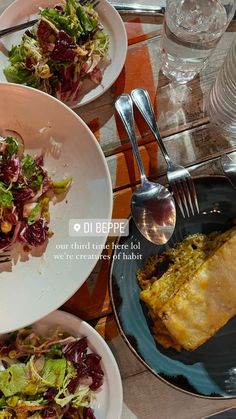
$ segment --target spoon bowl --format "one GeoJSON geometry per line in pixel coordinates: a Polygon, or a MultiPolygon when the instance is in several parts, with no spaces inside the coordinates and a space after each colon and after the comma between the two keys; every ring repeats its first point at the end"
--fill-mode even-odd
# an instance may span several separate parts
{"type": "Polygon", "coordinates": [[[148,240],[158,245],[163,245],[168,242],[174,232],[176,220],[176,210],[173,196],[171,194],[167,188],[157,183],[151,182],[147,179],[139,152],[135,133],[134,124],[133,105],[131,97],[127,94],[122,94],[117,100],[115,104],[116,109],[121,118],[131,142],[141,176],[141,185],[133,192],[131,200],[131,211],[132,217],[137,227],[143,236],[148,240]]]}
{"type": "Polygon", "coordinates": [[[158,245],[163,245],[170,239],[174,231],[176,214],[174,201],[169,191],[164,187],[156,183],[146,180],[140,187],[133,192],[131,203],[131,211],[133,219],[140,232],[150,241],[158,245]]]}

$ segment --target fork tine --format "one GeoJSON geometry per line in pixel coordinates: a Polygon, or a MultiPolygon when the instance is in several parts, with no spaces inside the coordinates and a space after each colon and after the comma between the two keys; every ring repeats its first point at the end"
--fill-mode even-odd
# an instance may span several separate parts
{"type": "Polygon", "coordinates": [[[176,182],[176,185],[178,189],[180,197],[182,202],[188,218],[190,215],[187,201],[184,189],[181,181],[177,181],[179,182],[176,182]]]}
{"type": "Polygon", "coordinates": [[[185,218],[185,213],[183,207],[181,198],[179,193],[178,188],[177,188],[175,183],[171,183],[171,187],[174,195],[174,197],[179,207],[182,214],[183,218],[185,218]]]}
{"type": "Polygon", "coordinates": [[[192,199],[190,190],[189,185],[187,181],[188,177],[187,179],[182,180],[182,183],[185,194],[186,199],[188,204],[189,204],[192,214],[193,215],[194,215],[194,211],[192,199]]]}
{"type": "Polygon", "coordinates": [[[187,177],[184,179],[179,179],[178,181],[172,182],[171,186],[177,203],[178,204],[182,214],[185,219],[185,213],[186,211],[187,217],[190,217],[189,206],[193,215],[195,215],[194,207],[194,203],[195,205],[197,213],[199,213],[199,207],[194,183],[192,178],[191,177],[187,177]]]}
{"type": "Polygon", "coordinates": [[[193,201],[195,205],[198,215],[200,211],[199,209],[199,206],[198,202],[197,195],[194,183],[192,178],[191,177],[187,179],[188,183],[192,198],[193,198],[193,201]]]}
{"type": "Polygon", "coordinates": [[[177,180],[179,181],[174,182],[175,186],[178,191],[178,193],[180,200],[182,208],[182,213],[183,215],[184,210],[188,218],[190,215],[188,205],[185,193],[185,191],[182,184],[181,180],[177,180]]]}

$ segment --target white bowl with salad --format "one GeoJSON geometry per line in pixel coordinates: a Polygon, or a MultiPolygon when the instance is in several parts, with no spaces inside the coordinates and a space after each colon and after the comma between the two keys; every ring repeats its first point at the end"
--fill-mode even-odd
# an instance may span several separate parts
{"type": "Polygon", "coordinates": [[[56,99],[35,89],[13,84],[0,84],[0,107],[1,111],[0,132],[0,221],[0,261],[8,253],[10,261],[0,264],[0,333],[12,331],[39,319],[60,306],[83,284],[99,259],[107,236],[91,237],[74,237],[70,235],[70,219],[101,219],[110,220],[112,209],[112,186],[106,160],[95,137],[86,125],[73,111],[56,99]]]}
{"type": "Polygon", "coordinates": [[[71,418],[78,419],[120,419],[122,408],[122,385],[119,370],[114,357],[108,346],[98,333],[90,325],[70,314],[60,311],[55,311],[37,323],[13,333],[0,337],[0,417],[9,419],[15,417],[41,419],[71,418]]]}
{"type": "Polygon", "coordinates": [[[0,53],[0,82],[9,82],[23,84],[43,91],[56,97],[73,108],[86,104],[97,98],[102,94],[112,85],[119,75],[125,62],[127,51],[127,36],[123,22],[116,10],[111,6],[107,0],[102,0],[94,9],[89,0],[81,5],[78,0],[29,0],[25,1],[15,0],[3,13],[0,17],[0,28],[9,27],[38,17],[38,22],[28,29],[5,36],[2,40],[2,45],[0,53]]]}

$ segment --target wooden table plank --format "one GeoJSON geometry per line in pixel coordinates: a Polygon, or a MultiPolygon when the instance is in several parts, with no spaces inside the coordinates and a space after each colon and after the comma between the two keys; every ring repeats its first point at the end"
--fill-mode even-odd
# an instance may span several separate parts
{"type": "MultiPolygon", "coordinates": [[[[236,139],[232,137],[229,133],[225,133],[217,127],[211,124],[208,124],[173,135],[164,139],[166,147],[174,161],[187,167],[215,158],[221,154],[232,152],[236,150],[236,139]]],[[[114,191],[129,186],[134,186],[140,179],[139,173],[132,149],[128,149],[123,152],[118,153],[107,158],[107,161],[110,172],[114,191]]],[[[147,143],[139,147],[140,152],[146,173],[149,178],[155,178],[166,173],[166,164],[156,141],[149,135],[146,139],[147,143]]]]}

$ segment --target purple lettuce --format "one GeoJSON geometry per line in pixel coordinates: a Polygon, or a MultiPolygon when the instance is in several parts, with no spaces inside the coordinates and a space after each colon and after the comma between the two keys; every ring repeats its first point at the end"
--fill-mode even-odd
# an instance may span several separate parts
{"type": "MultiPolygon", "coordinates": [[[[63,414],[63,418],[66,419],[73,419],[79,416],[78,415],[77,409],[70,406],[68,410],[63,414]]],[[[92,409],[90,408],[84,407],[83,410],[81,419],[96,419],[96,418],[92,409]]]]}
{"type": "Polygon", "coordinates": [[[14,198],[14,200],[16,203],[17,204],[22,204],[26,202],[28,202],[33,199],[35,195],[33,190],[29,188],[25,187],[25,188],[14,190],[13,194],[14,198]]]}
{"type": "Polygon", "coordinates": [[[58,417],[56,409],[53,407],[50,406],[46,408],[40,413],[42,414],[40,414],[42,418],[47,419],[57,419],[58,417]]]}
{"type": "Polygon", "coordinates": [[[39,42],[40,46],[44,52],[49,52],[53,50],[55,46],[56,36],[57,38],[57,34],[56,32],[48,22],[44,20],[40,20],[40,22],[38,26],[37,35],[39,42]]]}
{"type": "Polygon", "coordinates": [[[88,343],[86,337],[85,337],[74,342],[66,344],[63,349],[63,351],[65,358],[72,362],[72,363],[77,364],[82,361],[87,352],[88,343]]]}
{"type": "Polygon", "coordinates": [[[39,246],[43,244],[46,240],[48,236],[48,228],[47,224],[44,219],[41,218],[33,224],[29,225],[26,225],[23,229],[20,234],[20,239],[24,242],[32,246],[39,246]]]}
{"type": "Polygon", "coordinates": [[[1,169],[0,179],[4,181],[5,182],[16,182],[18,178],[20,171],[20,164],[19,157],[17,156],[13,156],[11,159],[3,160],[1,164],[0,171],[1,169]]]}
{"type": "Polygon", "coordinates": [[[61,30],[62,31],[59,31],[58,37],[56,41],[55,46],[51,54],[51,59],[55,61],[72,62],[74,62],[74,60],[76,56],[76,51],[77,45],[75,44],[74,43],[72,39],[65,31],[61,30]]]}
{"type": "Polygon", "coordinates": [[[66,359],[70,360],[73,364],[76,370],[76,377],[72,378],[68,386],[68,390],[72,393],[75,393],[77,387],[80,383],[80,381],[84,381],[84,379],[91,378],[91,383],[89,386],[91,390],[95,391],[103,385],[103,380],[104,374],[101,368],[100,362],[101,358],[98,354],[92,353],[87,354],[87,347],[88,345],[86,336],[78,341],[67,344],[63,349],[63,352],[66,359]]]}

